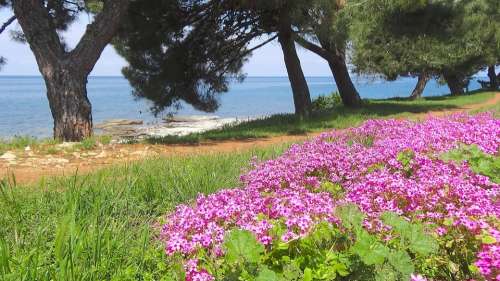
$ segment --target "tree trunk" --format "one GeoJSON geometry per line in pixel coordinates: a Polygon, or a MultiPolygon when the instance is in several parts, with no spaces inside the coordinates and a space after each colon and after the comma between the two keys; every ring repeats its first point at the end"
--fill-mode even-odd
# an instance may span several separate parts
{"type": "Polygon", "coordinates": [[[421,98],[426,85],[430,79],[430,76],[426,73],[420,73],[418,76],[418,80],[416,85],[410,96],[410,99],[414,100],[415,99],[421,98]]]}
{"type": "Polygon", "coordinates": [[[295,42],[293,38],[289,16],[284,12],[280,18],[280,24],[278,34],[278,40],[282,49],[289,80],[292,88],[296,116],[308,117],[311,112],[311,101],[309,89],[301,67],[300,61],[296,51],[295,42]]]}
{"type": "Polygon", "coordinates": [[[497,80],[497,76],[495,72],[495,67],[496,66],[492,65],[488,67],[488,76],[490,80],[490,88],[494,90],[496,90],[498,86],[497,80]]]}
{"type": "Polygon", "coordinates": [[[343,105],[347,107],[357,107],[361,106],[361,100],[360,96],[355,87],[350,77],[344,57],[339,55],[332,55],[328,62],[337,86],[340,95],[342,100],[343,105]]]}
{"type": "Polygon", "coordinates": [[[464,93],[462,77],[460,75],[444,72],[443,76],[447,83],[451,93],[451,95],[456,96],[465,94],[464,93]]]}
{"type": "Polygon", "coordinates": [[[22,29],[27,42],[34,54],[40,71],[45,80],[49,102],[54,121],[54,138],[66,141],[79,141],[92,135],[92,122],[91,107],[86,91],[87,78],[107,44],[112,40],[128,10],[129,0],[114,0],[104,1],[101,12],[96,15],[93,22],[88,25],[84,34],[74,49],[70,51],[66,51],[52,22],[49,9],[45,5],[45,1],[33,0],[17,0],[12,2],[14,13],[22,29]]]}
{"type": "Polygon", "coordinates": [[[44,76],[47,90],[47,95],[54,122],[54,126],[53,130],[55,139],[67,141],[79,141],[92,135],[92,121],[91,104],[87,96],[87,91],[86,86],[87,82],[86,75],[78,75],[76,71],[61,68],[57,70],[50,76],[44,76]]]}

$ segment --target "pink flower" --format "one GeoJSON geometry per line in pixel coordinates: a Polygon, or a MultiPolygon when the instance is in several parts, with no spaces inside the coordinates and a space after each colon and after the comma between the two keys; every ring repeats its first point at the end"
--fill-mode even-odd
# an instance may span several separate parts
{"type": "MultiPolygon", "coordinates": [[[[236,228],[251,231],[260,243],[269,247],[276,240],[288,241],[307,236],[318,223],[325,222],[336,223],[340,220],[333,215],[337,205],[349,203],[357,205],[367,215],[363,225],[369,230],[383,232],[389,230],[380,219],[381,214],[388,211],[396,213],[410,220],[418,220],[434,226],[437,234],[442,236],[452,230],[470,233],[472,237],[488,230],[500,242],[500,231],[488,223],[492,218],[500,218],[500,186],[472,170],[467,162],[459,163],[441,160],[439,156],[463,144],[476,146],[484,153],[495,155],[500,148],[500,120],[496,119],[489,112],[472,116],[460,114],[445,118],[430,118],[422,123],[402,120],[369,120],[359,127],[346,130],[329,132],[301,145],[294,145],[280,157],[258,164],[254,160],[255,168],[241,177],[243,189],[225,189],[209,196],[200,195],[194,204],[178,206],[174,212],[167,215],[161,234],[167,255],[182,254],[188,262],[202,248],[216,257],[224,255],[222,245],[226,231],[236,228]],[[285,230],[281,237],[274,237],[270,231],[278,222],[285,230]],[[401,155],[410,157],[409,161],[401,162],[401,155]]],[[[494,281],[500,274],[500,263],[499,244],[482,245],[475,264],[485,279],[494,281]]],[[[189,280],[211,280],[209,274],[191,261],[189,280]]],[[[412,275],[413,280],[426,280],[421,275],[412,275]]]]}
{"type": "Polygon", "coordinates": [[[418,275],[412,274],[411,275],[411,279],[409,280],[414,281],[427,281],[427,279],[421,275],[417,274],[418,275]]]}

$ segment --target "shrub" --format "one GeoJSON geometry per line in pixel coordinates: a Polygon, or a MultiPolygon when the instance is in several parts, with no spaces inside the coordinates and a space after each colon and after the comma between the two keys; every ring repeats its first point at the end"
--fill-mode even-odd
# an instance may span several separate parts
{"type": "Polygon", "coordinates": [[[337,92],[333,92],[329,95],[325,96],[322,95],[318,97],[312,101],[312,107],[313,111],[327,111],[332,109],[336,106],[342,104],[342,101],[339,93],[337,92]]]}

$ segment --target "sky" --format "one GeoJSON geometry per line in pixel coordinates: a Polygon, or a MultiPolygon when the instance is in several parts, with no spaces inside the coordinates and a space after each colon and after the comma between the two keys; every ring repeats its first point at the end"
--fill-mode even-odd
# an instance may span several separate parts
{"type": "MultiPolygon", "coordinates": [[[[4,31],[0,36],[0,56],[7,58],[7,63],[2,69],[0,75],[39,75],[38,68],[34,57],[28,45],[15,42],[11,40],[8,31],[4,31]]],[[[245,65],[243,71],[249,76],[287,76],[286,69],[283,60],[283,56],[278,42],[275,41],[255,51],[253,55],[245,65]]],[[[96,76],[120,76],[122,67],[126,66],[126,61],[117,54],[111,46],[107,46],[102,54],[91,75],[96,76]]],[[[331,76],[328,64],[322,59],[316,55],[303,49],[298,46],[298,51],[305,76],[331,76]]],[[[63,36],[70,47],[74,47],[80,38],[90,20],[87,15],[82,15],[79,19],[72,24],[69,30],[64,33],[63,36]]],[[[0,24],[6,21],[11,15],[10,11],[4,9],[0,11],[0,24]]],[[[9,26],[9,30],[19,29],[17,22],[9,26]]]]}

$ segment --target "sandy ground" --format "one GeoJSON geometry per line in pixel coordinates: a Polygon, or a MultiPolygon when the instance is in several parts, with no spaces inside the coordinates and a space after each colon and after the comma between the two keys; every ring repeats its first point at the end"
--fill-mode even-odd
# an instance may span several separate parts
{"type": "MultiPolygon", "coordinates": [[[[178,155],[203,154],[226,152],[235,152],[273,145],[307,140],[319,134],[319,133],[306,134],[308,135],[294,136],[288,135],[258,139],[205,142],[195,145],[158,145],[136,144],[118,144],[103,146],[91,151],[79,152],[51,155],[34,155],[30,150],[15,154],[15,158],[7,159],[0,159],[0,177],[14,177],[17,183],[34,183],[45,177],[84,174],[114,164],[122,164],[154,157],[178,155]]],[[[485,107],[492,106],[500,102],[500,93],[496,93],[495,97],[483,103],[470,105],[450,110],[429,112],[414,115],[421,119],[430,116],[442,116],[463,111],[470,111],[485,107]]]]}

